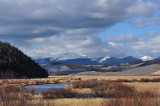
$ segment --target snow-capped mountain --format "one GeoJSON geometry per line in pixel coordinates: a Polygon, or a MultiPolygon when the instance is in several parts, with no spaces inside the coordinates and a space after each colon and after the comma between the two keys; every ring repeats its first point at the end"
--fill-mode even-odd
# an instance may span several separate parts
{"type": "Polygon", "coordinates": [[[140,58],[141,60],[145,61],[152,60],[152,57],[148,56],[144,56],[140,58]]]}
{"type": "Polygon", "coordinates": [[[98,61],[100,63],[104,62],[105,61],[111,57],[109,56],[107,56],[98,61]]]}
{"type": "Polygon", "coordinates": [[[87,58],[87,55],[81,53],[75,52],[71,52],[69,53],[60,54],[54,55],[52,56],[52,60],[50,61],[57,60],[55,61],[64,60],[72,59],[81,58],[87,58]]]}
{"type": "Polygon", "coordinates": [[[82,58],[88,58],[87,55],[81,53],[75,52],[71,52],[67,53],[60,54],[54,55],[51,56],[53,57],[44,58],[34,59],[34,61],[40,64],[51,62],[56,61],[60,61],[73,59],[82,58]]]}

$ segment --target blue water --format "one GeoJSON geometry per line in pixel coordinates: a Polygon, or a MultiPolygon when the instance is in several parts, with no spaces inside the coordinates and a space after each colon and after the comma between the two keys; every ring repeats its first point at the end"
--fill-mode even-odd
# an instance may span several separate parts
{"type": "Polygon", "coordinates": [[[63,89],[65,85],[69,85],[72,83],[62,83],[58,84],[50,84],[36,85],[31,85],[25,86],[26,89],[34,87],[35,88],[35,92],[42,93],[43,90],[49,90],[54,88],[55,89],[63,89]]]}

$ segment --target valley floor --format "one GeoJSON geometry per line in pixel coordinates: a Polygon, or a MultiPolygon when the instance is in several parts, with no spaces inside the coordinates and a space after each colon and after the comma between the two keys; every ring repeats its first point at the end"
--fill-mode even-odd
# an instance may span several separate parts
{"type": "MultiPolygon", "coordinates": [[[[66,76],[49,76],[49,78],[51,78],[52,80],[52,78],[60,80],[61,79],[62,81],[62,79],[71,81],[72,82],[73,82],[78,79],[85,80],[93,79],[102,80],[116,80],[120,79],[135,80],[140,80],[144,78],[145,79],[149,79],[160,78],[160,76],[108,76],[102,75],[104,76],[100,75],[70,75],[66,76]]],[[[139,90],[137,91],[142,91],[147,90],[160,93],[160,82],[123,82],[124,84],[135,87],[135,89],[139,90]]]]}
{"type": "MultiPolygon", "coordinates": [[[[96,75],[67,75],[65,76],[50,76],[47,78],[26,79],[8,79],[8,81],[15,81],[13,80],[20,81],[25,81],[23,80],[30,81],[49,81],[47,82],[54,81],[58,81],[59,83],[68,82],[73,83],[71,82],[80,81],[84,81],[93,79],[100,80],[132,80],[135,82],[120,82],[126,85],[134,87],[137,91],[149,91],[155,93],[159,95],[160,93],[160,82],[150,82],[152,81],[144,82],[137,82],[140,81],[143,79],[147,79],[152,80],[156,78],[159,79],[160,77],[160,76],[114,76],[96,75]]],[[[60,106],[102,106],[106,101],[110,101],[110,99],[104,98],[69,98],[51,99],[43,99],[43,97],[41,94],[37,94],[33,96],[33,99],[28,101],[28,104],[31,106],[37,106],[41,105],[46,106],[53,106],[51,105],[60,106]]],[[[80,93],[90,93],[92,92],[91,89],[87,88],[75,88],[77,89],[72,88],[72,91],[80,93]]],[[[150,105],[147,106],[151,105],[156,106],[157,102],[159,106],[160,104],[160,100],[159,96],[154,99],[154,100],[158,100],[155,102],[156,104],[150,104],[153,98],[140,100],[146,102],[150,105]]],[[[121,101],[117,100],[111,99],[114,103],[115,101],[118,103],[119,103],[126,100],[128,101],[132,101],[133,102],[134,100],[126,98],[125,98],[121,101]]],[[[118,105],[103,105],[106,106],[120,106],[118,105]]],[[[125,104],[122,106],[127,106],[127,104],[125,104]]],[[[0,80],[2,83],[3,81],[4,80],[0,80]]],[[[134,104],[131,106],[135,106],[134,104]]],[[[12,106],[10,105],[9,105],[7,106],[12,106]]],[[[28,83],[30,83],[29,81],[28,83]]]]}

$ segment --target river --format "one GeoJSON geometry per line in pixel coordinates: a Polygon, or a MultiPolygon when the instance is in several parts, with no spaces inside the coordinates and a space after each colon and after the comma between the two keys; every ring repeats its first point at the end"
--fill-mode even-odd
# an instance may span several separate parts
{"type": "Polygon", "coordinates": [[[35,88],[35,92],[42,93],[43,90],[49,90],[54,88],[55,89],[63,89],[65,85],[69,85],[72,83],[61,83],[57,84],[49,84],[35,85],[31,85],[25,86],[26,89],[34,87],[35,88]]]}

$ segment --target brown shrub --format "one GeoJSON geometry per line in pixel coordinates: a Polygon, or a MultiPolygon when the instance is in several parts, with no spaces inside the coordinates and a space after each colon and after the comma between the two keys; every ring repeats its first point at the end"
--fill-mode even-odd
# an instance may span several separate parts
{"type": "Polygon", "coordinates": [[[147,78],[144,78],[140,79],[140,82],[150,82],[151,80],[147,78]]]}
{"type": "Polygon", "coordinates": [[[159,106],[160,104],[160,99],[158,97],[157,93],[155,93],[148,91],[141,92],[135,91],[132,93],[130,92],[133,91],[129,88],[130,89],[126,88],[128,89],[125,88],[127,94],[128,91],[129,95],[125,96],[125,98],[123,97],[124,95],[120,98],[113,98],[109,100],[105,100],[102,104],[102,106],[159,106]],[[129,94],[131,93],[132,95],[129,94]]]}
{"type": "Polygon", "coordinates": [[[37,93],[34,91],[36,90],[35,87],[30,87],[32,88],[28,88],[27,90],[31,95],[32,93],[32,96],[37,93]]]}
{"type": "Polygon", "coordinates": [[[158,97],[158,93],[152,92],[147,90],[142,92],[138,91],[140,92],[137,91],[134,95],[134,98],[154,98],[158,97]]]}
{"type": "Polygon", "coordinates": [[[136,79],[132,79],[131,82],[138,82],[138,80],[136,79]]]}
{"type": "Polygon", "coordinates": [[[125,79],[118,79],[114,82],[133,82],[131,80],[125,79]]]}
{"type": "MultiPolygon", "coordinates": [[[[79,81],[75,82],[72,83],[74,89],[75,88],[91,88],[93,92],[95,97],[106,97],[108,98],[115,97],[113,98],[117,97],[115,98],[128,97],[133,97],[133,95],[135,92],[135,91],[134,87],[133,87],[126,85],[123,84],[118,82],[114,82],[109,80],[96,80],[92,79],[94,80],[79,81]]],[[[128,81],[127,79],[126,81],[128,81]]]]}
{"type": "Polygon", "coordinates": [[[57,89],[46,90],[45,89],[42,93],[44,99],[49,99],[62,98],[72,98],[77,96],[77,94],[73,92],[72,92],[70,88],[67,89],[59,89],[61,90],[57,89]]]}
{"type": "Polygon", "coordinates": [[[61,81],[58,80],[53,81],[56,83],[54,84],[57,84],[61,81]]]}
{"type": "Polygon", "coordinates": [[[108,93],[109,93],[111,97],[121,98],[122,97],[132,97],[134,95],[135,91],[134,87],[133,87],[126,85],[125,85],[121,83],[111,83],[108,87],[108,93]]]}
{"type": "Polygon", "coordinates": [[[72,83],[74,89],[75,88],[92,88],[104,85],[106,85],[112,81],[107,80],[103,80],[91,79],[92,80],[81,81],[77,81],[72,83]]]}
{"type": "Polygon", "coordinates": [[[10,105],[15,106],[20,106],[26,103],[25,102],[27,99],[28,101],[30,97],[31,99],[30,95],[22,91],[24,90],[20,87],[10,86],[1,86],[0,89],[0,103],[4,105],[5,106],[12,106],[10,105]],[[18,102],[15,102],[16,101],[18,102]],[[15,103],[17,104],[14,104],[15,103]]]}
{"type": "Polygon", "coordinates": [[[150,81],[153,82],[160,82],[160,78],[154,78],[150,81]]]}

